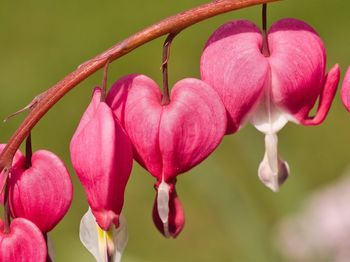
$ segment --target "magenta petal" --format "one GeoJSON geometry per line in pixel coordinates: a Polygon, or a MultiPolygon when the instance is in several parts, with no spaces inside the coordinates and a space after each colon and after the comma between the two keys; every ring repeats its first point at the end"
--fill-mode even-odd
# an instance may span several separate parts
{"type": "Polygon", "coordinates": [[[157,228],[165,237],[169,237],[176,238],[178,234],[182,231],[185,223],[185,218],[183,209],[180,201],[178,197],[174,186],[172,186],[169,196],[169,208],[168,221],[166,225],[164,225],[158,213],[157,204],[157,197],[156,197],[153,208],[153,221],[157,228]]]}
{"type": "Polygon", "coordinates": [[[202,54],[200,68],[202,80],[206,82],[216,90],[220,96],[228,112],[228,116],[227,133],[233,133],[240,127],[247,116],[254,108],[259,98],[262,94],[265,82],[268,76],[269,66],[266,58],[261,54],[262,42],[262,36],[258,27],[249,21],[243,20],[239,20],[225,24],[215,31],[210,37],[202,54]]]}
{"type": "Polygon", "coordinates": [[[69,174],[63,162],[57,156],[50,152],[45,150],[41,150],[34,153],[32,157],[32,166],[27,169],[21,168],[13,169],[10,180],[10,187],[9,196],[11,212],[13,217],[22,217],[27,219],[37,225],[42,232],[46,233],[53,229],[65,215],[69,208],[72,200],[73,188],[69,174]]]}
{"type": "Polygon", "coordinates": [[[316,115],[315,116],[311,118],[309,117],[305,119],[299,119],[300,123],[304,125],[317,125],[323,122],[327,115],[330,109],[333,100],[336,93],[337,88],[340,78],[340,69],[338,65],[336,64],[329,72],[325,79],[325,83],[321,94],[319,100],[320,98],[319,104],[316,115]]]}
{"type": "Polygon", "coordinates": [[[124,192],[132,167],[132,150],[130,142],[125,132],[109,107],[105,102],[101,102],[101,88],[95,88],[91,103],[84,114],[78,127],[72,139],[70,147],[72,163],[77,174],[85,190],[90,207],[97,220],[97,222],[102,229],[107,230],[113,222],[117,228],[119,224],[119,215],[123,206],[124,196],[124,192]]]}
{"type": "Polygon", "coordinates": [[[42,234],[38,228],[34,224],[27,220],[22,218],[17,218],[12,221],[10,228],[10,233],[4,233],[4,226],[2,221],[0,219],[0,262],[42,262],[46,261],[47,250],[44,238],[42,234]]]}
{"type": "Polygon", "coordinates": [[[348,112],[349,111],[350,113],[350,67],[349,67],[346,73],[345,77],[343,81],[341,92],[341,98],[344,105],[348,112]]]}
{"type": "Polygon", "coordinates": [[[168,105],[162,106],[159,88],[154,81],[145,76],[138,76],[134,80],[127,99],[125,113],[125,127],[128,134],[142,163],[152,175],[160,180],[170,181],[178,175],[188,170],[196,165],[204,159],[215,149],[222,139],[226,126],[226,113],[220,99],[214,90],[202,81],[194,79],[185,79],[177,83],[172,90],[171,101],[168,105]]]}
{"type": "Polygon", "coordinates": [[[269,31],[268,38],[271,56],[269,58],[272,75],[272,94],[275,104],[284,109],[298,119],[305,119],[323,90],[326,61],[326,56],[324,47],[322,41],[313,28],[308,25],[304,22],[296,19],[282,19],[272,25],[269,31]]]}
{"type": "Polygon", "coordinates": [[[128,95],[129,88],[131,87],[134,81],[139,81],[140,77],[136,79],[139,75],[135,74],[131,74],[126,76],[125,76],[116,81],[110,89],[106,97],[106,103],[109,105],[113,112],[117,117],[119,121],[122,125],[124,128],[125,124],[125,120],[124,119],[126,102],[128,95]]]}
{"type": "Polygon", "coordinates": [[[158,85],[151,79],[146,76],[140,75],[134,77],[130,88],[125,110],[125,129],[131,140],[135,150],[135,159],[142,165],[154,176],[161,179],[162,173],[162,160],[159,145],[159,129],[162,111],[161,100],[161,94],[158,85]]]}
{"type": "Polygon", "coordinates": [[[196,79],[185,79],[176,83],[172,90],[170,99],[171,101],[169,105],[163,107],[163,111],[159,128],[159,139],[160,147],[163,163],[163,174],[165,181],[171,180],[176,175],[187,171],[198,164],[211,154],[220,142],[226,130],[226,116],[225,109],[220,99],[215,91],[204,82],[196,79]]]}

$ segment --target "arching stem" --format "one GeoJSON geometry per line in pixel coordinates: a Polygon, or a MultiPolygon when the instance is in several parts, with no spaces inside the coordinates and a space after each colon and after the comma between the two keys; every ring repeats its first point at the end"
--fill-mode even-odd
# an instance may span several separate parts
{"type": "Polygon", "coordinates": [[[170,33],[167,37],[163,45],[162,67],[163,83],[163,94],[161,103],[162,105],[166,105],[170,103],[169,89],[168,82],[168,64],[170,57],[170,51],[172,42],[177,35],[178,35],[180,31],[175,31],[177,32],[170,33]]]}
{"type": "Polygon", "coordinates": [[[153,25],[142,30],[119,43],[100,54],[84,63],[45,92],[12,136],[0,156],[0,171],[10,164],[16,151],[32,129],[48,111],[55,104],[67,93],[81,82],[103,67],[109,59],[111,62],[123,56],[146,43],[159,37],[177,31],[182,30],[190,26],[199,22],[223,13],[264,3],[275,2],[280,0],[221,0],[201,5],[163,20],[153,25]]]}

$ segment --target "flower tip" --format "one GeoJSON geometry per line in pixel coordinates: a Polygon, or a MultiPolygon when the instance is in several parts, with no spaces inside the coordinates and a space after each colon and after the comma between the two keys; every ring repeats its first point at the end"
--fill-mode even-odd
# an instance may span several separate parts
{"type": "Polygon", "coordinates": [[[347,71],[342,85],[341,94],[341,99],[344,105],[348,112],[350,112],[350,66],[347,71]]]}
{"type": "Polygon", "coordinates": [[[117,229],[119,226],[119,215],[110,210],[99,210],[101,211],[92,210],[92,212],[94,216],[96,219],[96,221],[100,228],[106,231],[108,231],[112,225],[113,223],[117,229]]]}
{"type": "Polygon", "coordinates": [[[164,237],[169,238],[176,238],[183,228],[185,223],[184,212],[180,201],[177,195],[174,185],[172,184],[169,185],[163,182],[156,186],[157,192],[157,196],[154,203],[153,212],[153,219],[154,223],[158,230],[162,233],[164,237]],[[162,190],[166,190],[167,195],[166,199],[164,199],[160,202],[165,202],[160,205],[159,200],[159,195],[162,194],[162,190]],[[159,209],[165,204],[167,209],[162,211],[167,211],[165,217],[159,209]],[[161,185],[164,183],[167,187],[161,185]]]}
{"type": "Polygon", "coordinates": [[[258,174],[260,180],[263,184],[274,192],[277,193],[280,189],[280,188],[287,179],[290,171],[288,163],[284,161],[279,159],[278,162],[278,168],[277,172],[273,172],[268,162],[267,157],[264,157],[263,161],[261,162],[259,167],[258,174]]]}

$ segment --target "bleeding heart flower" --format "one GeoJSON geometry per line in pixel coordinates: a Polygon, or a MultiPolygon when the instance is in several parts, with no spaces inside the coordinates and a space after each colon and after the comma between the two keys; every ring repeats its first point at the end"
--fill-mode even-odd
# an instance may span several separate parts
{"type": "Polygon", "coordinates": [[[184,222],[183,211],[175,191],[176,176],[187,171],[205,159],[218,145],[222,139],[226,128],[226,115],[224,107],[217,93],[205,83],[196,79],[184,79],[175,84],[172,90],[169,104],[161,105],[162,96],[158,86],[153,80],[143,75],[129,75],[116,82],[107,96],[106,100],[120,120],[133,143],[135,159],[157,179],[156,187],[157,193],[155,208],[158,212],[153,215],[155,224],[166,237],[175,237],[182,229],[184,222]],[[163,224],[160,226],[159,218],[163,224]]]}
{"type": "Polygon", "coordinates": [[[132,148],[128,137],[116,118],[110,108],[105,102],[101,101],[101,96],[102,90],[99,88],[95,88],[91,103],[85,112],[73,137],[70,145],[71,157],[74,168],[86,192],[89,204],[95,217],[100,227],[107,231],[113,222],[117,228],[119,225],[119,215],[122,209],[124,198],[124,191],[131,172],[132,164],[132,148]]]}
{"type": "Polygon", "coordinates": [[[74,135],[70,145],[71,157],[74,168],[85,190],[91,210],[82,218],[80,236],[83,243],[94,256],[100,261],[119,261],[120,259],[122,250],[119,246],[125,246],[127,240],[125,223],[120,221],[121,212],[123,205],[125,188],[132,169],[132,147],[129,139],[122,127],[110,108],[105,102],[101,101],[102,92],[101,88],[95,88],[91,102],[84,114],[74,135]],[[93,215],[96,218],[97,224],[93,218],[93,215]]]}
{"type": "Polygon", "coordinates": [[[25,157],[22,155],[19,160],[12,166],[9,182],[9,201],[12,216],[26,218],[35,224],[44,233],[51,231],[66,214],[71,204],[73,193],[73,188],[69,173],[63,162],[54,154],[45,150],[39,150],[32,155],[31,162],[31,166],[27,168],[25,164],[25,157]]]}
{"type": "Polygon", "coordinates": [[[46,261],[47,252],[46,245],[44,238],[38,227],[30,221],[23,218],[15,218],[11,223],[9,232],[5,232],[4,225],[0,219],[0,262],[42,262],[46,261]]]}
{"type": "Polygon", "coordinates": [[[350,67],[349,67],[346,73],[345,77],[343,81],[341,92],[341,98],[343,103],[347,110],[348,111],[350,112],[350,67]]]}
{"type": "Polygon", "coordinates": [[[304,125],[316,125],[321,123],[325,118],[329,110],[336,91],[340,73],[339,66],[335,65],[325,77],[326,55],[322,41],[313,28],[301,21],[294,19],[283,19],[272,25],[268,33],[267,40],[270,56],[266,57],[262,54],[263,42],[263,37],[258,27],[249,21],[243,20],[230,22],[222,26],[214,32],[208,41],[201,57],[201,73],[202,79],[214,88],[219,94],[228,112],[228,123],[227,134],[237,131],[246,121],[250,121],[257,129],[266,135],[265,139],[266,149],[264,158],[259,167],[259,176],[263,183],[274,191],[278,191],[280,186],[288,176],[289,170],[288,164],[279,158],[278,154],[276,133],[289,121],[304,125]],[[319,104],[315,117],[309,117],[309,114],[318,98],[319,104]]]}

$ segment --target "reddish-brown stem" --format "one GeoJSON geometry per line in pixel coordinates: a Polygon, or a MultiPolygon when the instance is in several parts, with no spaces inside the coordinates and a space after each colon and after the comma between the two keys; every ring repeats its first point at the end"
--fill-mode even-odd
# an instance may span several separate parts
{"type": "Polygon", "coordinates": [[[170,57],[170,51],[172,42],[176,36],[181,31],[176,31],[178,32],[171,33],[168,35],[164,43],[163,47],[162,66],[163,86],[163,91],[161,105],[166,105],[170,103],[170,99],[168,81],[168,64],[170,57]]]}
{"type": "Polygon", "coordinates": [[[3,192],[4,210],[4,231],[3,229],[4,234],[8,234],[10,231],[10,226],[11,220],[9,202],[9,182],[7,178],[8,178],[10,170],[8,167],[4,169],[4,176],[5,182],[3,192]]]}
{"type": "Polygon", "coordinates": [[[280,0],[218,0],[194,8],[165,19],[133,35],[119,43],[97,56],[81,65],[75,70],[45,92],[38,102],[33,107],[31,111],[12,136],[0,156],[0,171],[10,163],[16,151],[30,131],[36,124],[56,102],[60,100],[63,96],[81,82],[100,69],[109,61],[111,62],[121,57],[142,45],[161,36],[174,32],[182,30],[194,24],[214,16],[231,11],[255,5],[278,1],[280,0]]]}
{"type": "Polygon", "coordinates": [[[26,168],[30,168],[32,165],[31,158],[32,160],[32,148],[31,133],[29,133],[26,139],[26,144],[25,148],[26,152],[26,163],[25,161],[26,165],[26,168]]]}
{"type": "Polygon", "coordinates": [[[263,4],[262,9],[262,24],[263,40],[262,53],[265,57],[269,57],[270,56],[270,52],[269,47],[267,35],[267,4],[263,4]]]}
{"type": "Polygon", "coordinates": [[[107,86],[108,74],[108,70],[110,62],[109,59],[108,59],[104,67],[103,77],[102,84],[102,89],[103,91],[101,97],[101,101],[105,101],[106,96],[107,92],[107,86]]]}

